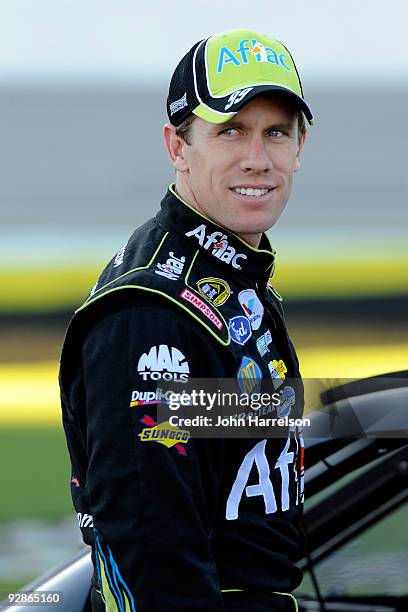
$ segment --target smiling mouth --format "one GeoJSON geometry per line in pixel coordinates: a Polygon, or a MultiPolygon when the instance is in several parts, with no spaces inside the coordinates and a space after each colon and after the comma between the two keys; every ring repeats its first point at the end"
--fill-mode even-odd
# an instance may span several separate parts
{"type": "Polygon", "coordinates": [[[272,188],[274,187],[266,188],[257,188],[239,187],[235,187],[231,189],[233,190],[232,191],[240,195],[259,197],[265,195],[274,189],[272,188]]]}

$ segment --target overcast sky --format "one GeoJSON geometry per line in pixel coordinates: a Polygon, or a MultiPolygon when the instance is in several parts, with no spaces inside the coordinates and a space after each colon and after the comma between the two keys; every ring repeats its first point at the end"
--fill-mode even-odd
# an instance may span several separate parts
{"type": "Polygon", "coordinates": [[[300,69],[304,81],[348,79],[359,82],[392,80],[407,83],[408,69],[408,47],[407,36],[408,4],[407,0],[236,0],[230,1],[206,0],[0,0],[0,83],[15,80],[71,80],[84,79],[133,81],[142,78],[166,80],[180,57],[198,40],[220,30],[248,26],[282,40],[291,50],[300,69]]]}

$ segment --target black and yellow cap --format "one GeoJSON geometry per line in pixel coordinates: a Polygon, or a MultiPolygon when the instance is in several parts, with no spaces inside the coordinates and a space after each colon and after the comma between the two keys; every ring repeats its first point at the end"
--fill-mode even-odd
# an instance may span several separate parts
{"type": "Polygon", "coordinates": [[[192,113],[211,123],[223,123],[229,120],[250,100],[261,93],[272,91],[281,91],[289,95],[311,124],[313,120],[312,112],[305,101],[299,75],[293,59],[287,48],[280,42],[268,36],[252,30],[238,29],[215,34],[204,40],[197,42],[182,59],[174,71],[170,84],[167,102],[167,111],[170,122],[176,126],[180,125],[188,115],[192,113]]]}

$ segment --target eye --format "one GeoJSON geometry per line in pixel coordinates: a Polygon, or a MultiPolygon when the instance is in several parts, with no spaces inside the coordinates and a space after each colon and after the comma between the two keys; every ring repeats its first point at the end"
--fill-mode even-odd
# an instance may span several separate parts
{"type": "Polygon", "coordinates": [[[287,133],[281,130],[272,128],[268,130],[267,129],[266,134],[269,136],[271,136],[275,138],[279,138],[285,135],[287,135],[287,133]]]}
{"type": "Polygon", "coordinates": [[[238,133],[236,129],[231,127],[230,128],[226,128],[219,132],[219,134],[225,135],[228,136],[233,136],[237,134],[238,133]]]}

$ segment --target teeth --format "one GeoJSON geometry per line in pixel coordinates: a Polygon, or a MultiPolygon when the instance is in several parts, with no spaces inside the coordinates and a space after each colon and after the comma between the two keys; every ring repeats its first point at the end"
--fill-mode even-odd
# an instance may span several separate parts
{"type": "Polygon", "coordinates": [[[233,189],[235,192],[241,194],[241,195],[254,196],[258,197],[267,193],[270,190],[267,188],[263,188],[259,189],[253,188],[246,188],[238,187],[233,189]]]}

